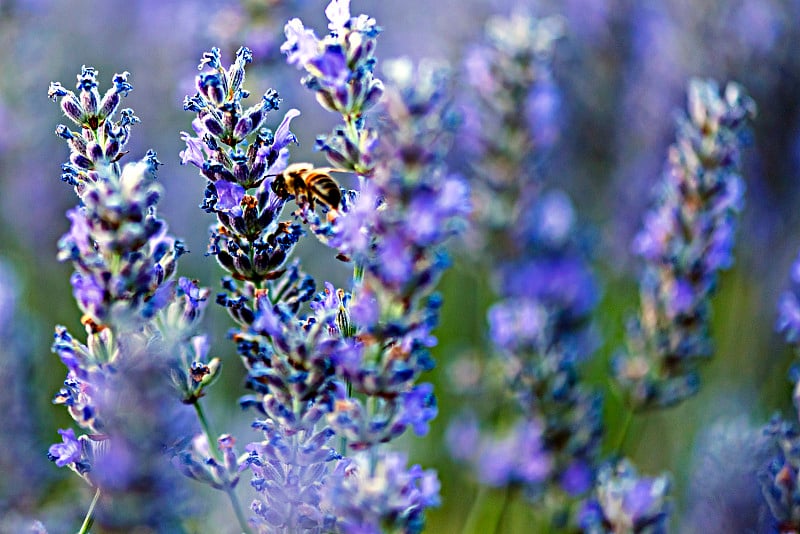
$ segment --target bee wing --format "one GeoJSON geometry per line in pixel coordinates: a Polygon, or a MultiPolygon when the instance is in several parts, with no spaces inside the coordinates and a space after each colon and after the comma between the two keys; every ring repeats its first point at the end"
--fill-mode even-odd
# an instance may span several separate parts
{"type": "Polygon", "coordinates": [[[345,169],[329,167],[317,167],[313,170],[325,173],[352,173],[353,171],[345,169]]]}

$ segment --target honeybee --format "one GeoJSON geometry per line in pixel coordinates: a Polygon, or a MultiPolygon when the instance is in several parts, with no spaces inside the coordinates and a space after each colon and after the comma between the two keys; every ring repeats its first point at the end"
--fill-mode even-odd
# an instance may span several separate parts
{"type": "Polygon", "coordinates": [[[310,163],[295,163],[290,165],[282,172],[277,175],[271,185],[273,191],[280,197],[285,199],[290,195],[295,196],[295,202],[302,207],[306,205],[313,211],[316,201],[328,207],[330,211],[335,211],[339,208],[342,198],[340,187],[336,180],[331,177],[330,172],[350,172],[342,169],[323,167],[316,168],[310,163]]]}

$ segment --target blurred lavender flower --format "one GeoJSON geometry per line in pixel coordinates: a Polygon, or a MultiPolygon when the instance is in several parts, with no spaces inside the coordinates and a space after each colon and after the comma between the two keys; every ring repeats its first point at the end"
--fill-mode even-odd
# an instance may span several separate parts
{"type": "Polygon", "coordinates": [[[553,456],[552,480],[573,496],[588,490],[597,458],[602,431],[601,398],[580,383],[580,366],[593,352],[596,341],[587,326],[597,300],[597,289],[587,262],[577,241],[577,230],[569,200],[561,192],[548,193],[541,196],[529,215],[528,255],[501,266],[498,282],[500,295],[504,297],[488,310],[489,332],[497,355],[505,362],[508,385],[519,402],[525,416],[542,420],[544,448],[553,456]],[[559,217],[563,220],[548,229],[549,224],[559,217]]]}
{"type": "Polygon", "coordinates": [[[771,440],[761,429],[754,427],[743,415],[714,422],[703,430],[698,440],[690,469],[693,474],[686,499],[688,507],[680,530],[690,532],[702,532],[710,534],[722,534],[732,532],[768,532],[765,520],[768,513],[759,486],[753,483],[773,452],[771,440]]]}
{"type": "Polygon", "coordinates": [[[776,327],[778,331],[783,333],[786,339],[790,344],[797,345],[800,339],[800,255],[791,267],[790,276],[790,288],[784,291],[780,298],[778,305],[778,317],[776,327]]]}
{"type": "Polygon", "coordinates": [[[796,423],[783,420],[776,414],[765,429],[765,434],[772,439],[778,452],[758,474],[758,478],[761,485],[763,495],[771,513],[771,519],[776,532],[796,532],[800,527],[800,482],[798,475],[800,471],[800,432],[796,423]]]}
{"type": "Polygon", "coordinates": [[[392,138],[385,157],[400,157],[405,167],[423,170],[426,166],[437,164],[447,157],[459,124],[459,116],[452,101],[454,74],[446,62],[423,58],[416,66],[408,56],[385,61],[381,69],[390,85],[385,91],[379,110],[383,112],[383,132],[392,138]]]}
{"type": "MultiPolygon", "coordinates": [[[[678,0],[655,4],[643,3],[615,6],[616,33],[624,32],[625,38],[609,39],[605,49],[598,48],[596,54],[608,53],[612,47],[624,52],[616,60],[616,72],[604,73],[614,78],[615,91],[621,95],[619,105],[606,108],[615,116],[615,176],[608,198],[615,207],[615,235],[634,236],[642,214],[635,209],[639,198],[650,189],[645,178],[659,172],[661,163],[652,147],[667,146],[671,136],[670,111],[678,102],[687,78],[699,72],[719,79],[733,78],[745,83],[751,95],[761,102],[782,98],[784,79],[779,73],[795,68],[783,49],[783,39],[794,40],[791,24],[796,8],[793,2],[749,0],[736,0],[728,2],[709,2],[700,7],[678,0]],[[696,49],[708,52],[697,54],[696,49]]],[[[787,175],[785,159],[781,153],[785,148],[785,131],[777,131],[770,108],[785,109],[786,103],[763,106],[758,135],[764,159],[758,163],[763,167],[763,176],[752,176],[750,182],[768,195],[751,195],[749,212],[756,232],[762,237],[747,249],[771,246],[777,224],[768,220],[780,199],[779,186],[773,182],[787,175]]],[[[595,62],[608,69],[609,62],[595,62]]]]}
{"type": "Polygon", "coordinates": [[[34,361],[29,336],[34,336],[35,322],[28,317],[21,304],[20,297],[24,289],[14,269],[0,257],[0,362],[0,383],[4,384],[0,392],[0,403],[4,408],[4,428],[0,436],[0,446],[5,452],[0,459],[0,470],[3,474],[0,484],[0,525],[16,523],[15,515],[30,512],[40,494],[51,481],[51,473],[41,461],[41,450],[43,445],[36,431],[36,418],[31,416],[31,407],[35,405],[34,389],[28,386],[33,382],[34,361]]]}
{"type": "Polygon", "coordinates": [[[448,428],[447,437],[448,444],[455,457],[459,460],[466,460],[474,463],[478,480],[488,486],[501,488],[519,485],[533,497],[543,491],[553,469],[553,456],[545,449],[543,426],[536,421],[521,420],[503,437],[481,435],[477,419],[468,416],[462,418],[448,428]]]}
{"type": "Polygon", "coordinates": [[[599,471],[595,496],[585,502],[579,514],[579,523],[584,532],[591,534],[663,534],[667,532],[667,524],[670,508],[667,498],[670,487],[668,479],[664,476],[654,478],[640,477],[627,460],[622,460],[614,466],[609,465],[599,471]]]}
{"type": "Polygon", "coordinates": [[[579,367],[592,353],[597,342],[588,324],[599,294],[590,266],[582,230],[569,197],[561,190],[545,188],[543,161],[557,135],[559,92],[553,81],[550,65],[563,22],[559,17],[538,19],[518,10],[509,18],[494,17],[486,25],[486,43],[471,50],[465,63],[470,92],[464,100],[464,135],[469,139],[467,155],[475,205],[475,222],[466,247],[480,246],[480,261],[487,270],[499,299],[488,310],[490,351],[504,365],[505,388],[513,393],[523,414],[507,438],[475,438],[476,449],[459,455],[473,464],[480,481],[494,486],[521,485],[529,497],[538,498],[546,491],[564,490],[568,500],[589,490],[592,484],[602,431],[601,398],[581,384],[579,367]],[[531,456],[517,466],[511,462],[492,476],[487,458],[498,458],[520,443],[527,435],[531,456]]]}
{"type": "Polygon", "coordinates": [[[347,309],[353,332],[352,350],[333,359],[336,371],[350,386],[354,393],[367,395],[371,409],[354,396],[336,404],[330,422],[337,431],[354,439],[350,445],[355,448],[374,447],[397,436],[410,426],[419,436],[428,432],[427,422],[438,413],[430,384],[415,384],[421,373],[431,369],[434,363],[427,350],[437,342],[431,332],[437,323],[441,299],[432,291],[448,264],[442,245],[446,239],[460,230],[469,207],[468,190],[460,176],[448,174],[442,162],[445,152],[450,112],[447,103],[448,72],[429,62],[416,69],[403,59],[387,68],[386,95],[378,144],[373,155],[375,166],[350,207],[334,220],[329,243],[355,264],[354,290],[347,309]]]}
{"type": "Polygon", "coordinates": [[[485,43],[474,46],[467,53],[464,75],[470,91],[462,95],[460,103],[463,120],[460,143],[467,149],[467,160],[472,167],[471,174],[483,178],[473,180],[474,218],[490,233],[470,235],[470,247],[496,246],[493,238],[500,240],[519,210],[513,208],[520,194],[526,197],[537,194],[541,162],[558,136],[559,91],[554,83],[550,66],[556,43],[563,33],[563,21],[560,17],[536,18],[520,9],[507,18],[494,16],[485,25],[485,43]]]}
{"type": "Polygon", "coordinates": [[[640,283],[641,309],[639,318],[630,324],[628,350],[614,360],[614,374],[634,407],[641,408],[673,405],[694,394],[699,387],[698,364],[710,356],[712,350],[709,329],[710,297],[714,294],[719,272],[731,265],[735,222],[743,201],[743,185],[739,172],[741,144],[746,140],[748,119],[755,114],[755,105],[740,86],[730,83],[721,95],[715,82],[693,80],[688,87],[688,115],[679,118],[677,143],[670,148],[668,164],[653,209],[645,216],[644,227],[634,242],[634,249],[646,262],[640,283]]]}

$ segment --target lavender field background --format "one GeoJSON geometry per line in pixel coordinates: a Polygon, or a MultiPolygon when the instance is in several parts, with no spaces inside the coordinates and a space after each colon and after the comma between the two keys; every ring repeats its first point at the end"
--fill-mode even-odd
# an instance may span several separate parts
{"type": "MultiPolygon", "coordinates": [[[[617,438],[626,431],[622,452],[648,477],[668,472],[671,479],[669,532],[757,532],[769,513],[753,463],[769,464],[770,452],[760,432],[775,411],[796,422],[790,367],[797,358],[776,328],[780,295],[788,288],[800,240],[800,112],[800,2],[793,0],[739,0],[643,2],[625,0],[380,2],[352,0],[352,14],[369,13],[382,28],[376,52],[378,78],[384,61],[406,55],[415,62],[429,57],[449,64],[453,72],[454,110],[467,116],[452,136],[446,161],[455,170],[469,173],[470,129],[483,126],[470,121],[466,63],[473,45],[484,41],[484,21],[524,10],[536,16],[561,15],[565,32],[554,44],[548,86],[533,132],[544,148],[535,173],[547,190],[563,190],[571,199],[583,249],[598,287],[587,330],[591,356],[580,363],[582,381],[603,395],[601,458],[619,451],[617,438]],[[625,344],[627,319],[637,313],[641,261],[631,245],[652,202],[675,134],[675,114],[686,107],[686,86],[693,76],[741,83],[758,107],[742,157],[745,205],[737,228],[733,267],[720,275],[710,317],[714,356],[702,367],[700,392],[674,407],[636,414],[627,428],[622,404],[611,379],[611,362],[625,344]]],[[[212,257],[205,256],[212,216],[199,209],[206,185],[192,165],[180,165],[181,131],[190,131],[192,116],[183,111],[183,96],[193,94],[198,58],[213,46],[221,47],[226,65],[242,44],[254,50],[246,84],[256,96],[273,86],[282,96],[281,112],[296,107],[303,113],[291,124],[300,146],[292,149],[292,161],[326,162],[314,149],[314,137],[331,129],[338,118],[322,110],[280,50],[285,22],[295,16],[324,34],[326,1],[106,1],[0,0],[0,275],[0,405],[4,406],[0,440],[0,532],[24,532],[29,521],[41,520],[51,534],[75,532],[94,493],[83,481],[46,459],[48,448],[72,422],[63,409],[50,403],[64,380],[65,368],[50,348],[54,325],[83,331],[69,282],[72,266],[56,261],[57,241],[70,227],[65,212],[77,203],[71,188],[59,179],[68,151],[52,131],[65,117],[46,97],[51,80],[70,86],[83,64],[97,68],[102,89],[116,72],[129,71],[134,89],[126,100],[141,120],[126,150],[137,160],[151,147],[163,163],[157,178],[164,189],[158,213],[191,252],[183,257],[178,272],[217,292],[222,271],[212,257]]],[[[467,412],[502,403],[493,389],[474,385],[497,369],[479,363],[489,351],[488,309],[498,299],[492,285],[492,248],[469,229],[449,242],[453,265],[438,285],[443,297],[437,345],[430,350],[437,363],[422,379],[434,383],[439,410],[425,437],[405,435],[392,447],[409,452],[411,461],[438,472],[442,505],[428,510],[425,532],[548,532],[545,514],[523,494],[481,487],[473,470],[448,446],[447,431],[467,412]]],[[[250,438],[252,417],[237,406],[246,373],[225,334],[232,325],[225,311],[211,302],[203,324],[212,338],[212,354],[223,360],[222,377],[206,398],[211,419],[225,421],[243,446],[250,438]]],[[[184,480],[199,508],[197,532],[237,532],[223,497],[189,479],[184,480]]],[[[321,283],[348,284],[349,266],[332,262],[324,245],[308,242],[298,251],[306,269],[321,283]]],[[[512,417],[498,407],[483,423],[502,428],[512,417]]],[[[238,487],[243,501],[250,502],[246,476],[238,487]]]]}

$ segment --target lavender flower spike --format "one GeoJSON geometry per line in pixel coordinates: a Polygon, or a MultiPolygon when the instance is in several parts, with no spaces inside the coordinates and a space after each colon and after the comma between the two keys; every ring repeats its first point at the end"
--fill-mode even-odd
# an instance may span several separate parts
{"type": "Polygon", "coordinates": [[[694,394],[699,389],[698,364],[712,355],[712,345],[709,333],[710,299],[715,292],[719,272],[731,265],[736,218],[742,207],[743,185],[740,173],[740,149],[746,140],[748,119],[755,115],[755,105],[739,85],[730,82],[721,94],[715,82],[694,79],[688,87],[688,114],[678,118],[677,142],[669,150],[668,165],[658,189],[655,204],[645,218],[644,227],[635,239],[634,250],[646,261],[640,284],[641,308],[639,317],[631,323],[626,351],[614,361],[615,376],[627,394],[632,405],[638,408],[673,405],[694,394]]]}
{"type": "MultiPolygon", "coordinates": [[[[795,414],[793,420],[784,420],[777,413],[762,431],[773,451],[773,456],[758,474],[759,481],[764,499],[770,511],[769,518],[772,527],[771,531],[788,532],[800,532],[800,453],[800,428],[795,414]]],[[[798,308],[797,299],[799,279],[798,268],[800,263],[796,260],[791,269],[791,287],[781,295],[778,306],[778,330],[783,332],[787,341],[796,351],[798,347],[798,308]]],[[[790,381],[794,384],[793,401],[796,412],[800,412],[800,368],[795,363],[790,370],[790,381]]]]}
{"type": "Polygon", "coordinates": [[[303,227],[291,220],[280,220],[288,194],[279,195],[273,178],[287,167],[289,144],[297,140],[288,127],[299,111],[290,109],[274,132],[264,127],[267,112],[278,108],[279,98],[273,89],[264,93],[265,106],[242,110],[241,100],[246,93],[242,84],[249,51],[243,48],[229,69],[222,68],[217,48],[205,54],[197,80],[198,94],[186,100],[185,108],[198,114],[192,126],[200,139],[183,134],[188,145],[181,158],[197,166],[208,181],[203,209],[216,215],[218,222],[212,226],[208,251],[231,276],[223,279],[224,292],[218,295],[217,302],[226,307],[238,325],[230,334],[247,370],[247,386],[253,393],[240,399],[241,406],[255,409],[260,417],[252,426],[263,433],[264,439],[247,445],[248,454],[240,463],[230,451],[224,464],[204,458],[202,442],[181,457],[181,469],[190,476],[218,487],[232,489],[243,466],[252,469],[251,485],[257,492],[247,526],[256,532],[328,532],[335,519],[329,511],[320,509],[320,488],[338,455],[329,444],[335,435],[323,418],[332,408],[341,387],[334,382],[331,356],[343,349],[343,338],[332,328],[339,313],[337,294],[330,287],[310,305],[311,313],[300,307],[314,297],[315,281],[301,271],[298,262],[288,262],[295,245],[304,234],[303,227]],[[216,85],[237,89],[218,95],[216,85]]]}
{"type": "Polygon", "coordinates": [[[183,244],[168,233],[166,223],[155,214],[161,191],[155,175],[159,163],[152,150],[140,161],[120,166],[130,126],[138,120],[129,108],[116,113],[120,97],[132,90],[124,75],[115,75],[113,87],[100,99],[94,69],[84,67],[78,78],[79,96],[53,82],[49,95],[60,99],[65,114],[81,128],[77,133],[60,124],[56,132],[70,147],[70,162],[63,165],[62,179],[73,186],[82,204],[68,212],[72,228],[59,242],[59,260],[71,262],[76,270],[70,280],[86,331],[85,344],[74,337],[63,327],[56,328],[54,350],[68,369],[66,381],[52,402],[64,405],[84,434],[77,436],[73,429],[60,430],[62,442],[51,446],[47,456],[59,466],[71,468],[114,505],[101,504],[93,517],[99,525],[127,532],[142,527],[178,531],[182,513],[183,490],[177,482],[178,472],[170,468],[169,458],[194,432],[189,405],[195,404],[218,374],[219,360],[207,360],[208,345],[204,336],[197,333],[208,292],[186,278],[175,280],[177,258],[186,252],[183,244]]]}
{"type": "Polygon", "coordinates": [[[319,40],[312,30],[307,30],[299,19],[290,19],[285,28],[286,41],[280,48],[287,56],[287,61],[306,71],[307,75],[303,80],[304,85],[315,92],[317,100],[322,107],[329,111],[340,113],[345,121],[344,127],[338,127],[331,133],[318,139],[317,145],[335,166],[352,170],[363,175],[371,174],[373,165],[368,156],[376,140],[375,132],[364,126],[363,113],[378,102],[383,93],[383,83],[373,75],[376,60],[374,56],[376,38],[380,31],[374,19],[363,14],[356,17],[350,17],[349,0],[331,0],[325,12],[329,22],[330,34],[319,40]]]}
{"type": "MultiPolygon", "coordinates": [[[[556,43],[562,34],[564,21],[558,17],[537,18],[520,10],[507,17],[494,17],[487,22],[484,42],[471,48],[465,66],[468,89],[463,98],[464,129],[458,141],[464,140],[475,208],[472,234],[465,241],[482,261],[498,298],[488,310],[489,351],[493,357],[485,366],[502,365],[506,379],[496,385],[485,379],[479,387],[481,411],[491,413],[483,399],[511,392],[518,401],[520,414],[507,437],[476,438],[477,452],[457,451],[459,456],[470,463],[481,482],[495,487],[518,487],[542,509],[556,510],[591,489],[595,474],[603,429],[601,397],[582,382],[581,364],[589,359],[597,343],[590,316],[598,302],[599,289],[589,259],[583,227],[569,197],[562,191],[547,186],[542,163],[558,132],[558,90],[553,81],[552,64],[556,43]],[[510,454],[524,446],[525,454],[510,454]]],[[[459,433],[459,426],[453,426],[451,436],[459,433]]],[[[477,420],[470,431],[479,432],[477,420]]]]}

